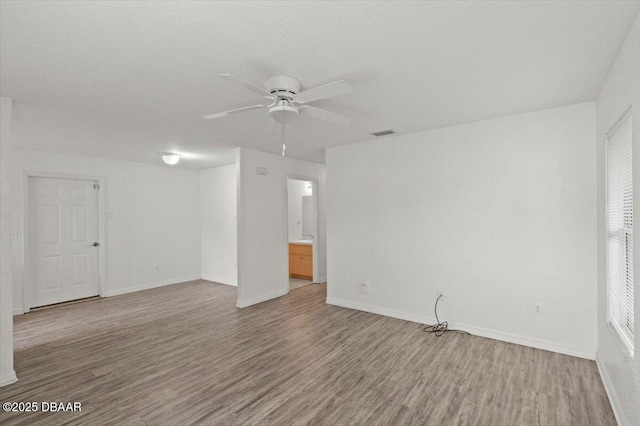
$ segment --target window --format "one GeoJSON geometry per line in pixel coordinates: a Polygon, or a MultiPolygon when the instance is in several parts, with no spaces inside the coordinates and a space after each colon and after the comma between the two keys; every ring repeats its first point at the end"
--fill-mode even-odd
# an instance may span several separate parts
{"type": "Polygon", "coordinates": [[[632,157],[632,122],[630,109],[619,121],[609,133],[607,137],[607,223],[608,239],[607,266],[608,320],[618,334],[631,355],[633,355],[634,335],[634,293],[633,270],[633,212],[632,157]]]}

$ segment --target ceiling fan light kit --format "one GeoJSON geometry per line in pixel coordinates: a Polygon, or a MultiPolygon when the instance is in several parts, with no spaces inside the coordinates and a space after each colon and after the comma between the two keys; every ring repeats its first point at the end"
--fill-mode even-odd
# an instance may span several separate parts
{"type": "Polygon", "coordinates": [[[269,108],[269,114],[272,119],[278,123],[285,124],[290,122],[294,120],[299,114],[299,109],[291,105],[289,102],[282,100],[283,101],[278,101],[276,105],[269,108]]]}

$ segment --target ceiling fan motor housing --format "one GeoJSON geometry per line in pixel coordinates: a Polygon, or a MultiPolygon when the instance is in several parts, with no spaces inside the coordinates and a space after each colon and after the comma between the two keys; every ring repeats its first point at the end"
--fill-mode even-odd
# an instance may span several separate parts
{"type": "Polygon", "coordinates": [[[265,84],[267,91],[279,98],[285,98],[290,101],[294,99],[296,94],[300,92],[301,87],[301,83],[296,79],[291,77],[285,76],[277,76],[269,79],[265,84]]]}

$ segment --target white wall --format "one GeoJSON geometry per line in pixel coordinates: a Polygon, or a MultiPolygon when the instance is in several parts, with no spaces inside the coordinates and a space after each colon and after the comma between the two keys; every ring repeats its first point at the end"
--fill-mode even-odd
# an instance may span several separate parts
{"type": "Polygon", "coordinates": [[[595,103],[577,105],[332,148],[327,151],[327,205],[328,303],[432,324],[436,289],[442,289],[447,297],[439,306],[439,316],[453,327],[494,338],[594,359],[596,348],[596,274],[595,103]],[[359,293],[358,283],[369,280],[369,293],[359,293]],[[543,315],[533,315],[533,303],[543,304],[543,315]]]}
{"type": "Polygon", "coordinates": [[[310,182],[291,179],[287,181],[288,193],[288,237],[289,241],[297,241],[302,239],[302,225],[303,221],[302,206],[302,197],[304,196],[311,195],[312,191],[308,187],[310,182]]]}
{"type": "MultiPolygon", "coordinates": [[[[640,328],[640,286],[635,278],[635,361],[628,360],[623,354],[607,324],[606,263],[606,183],[605,134],[631,105],[633,109],[633,147],[634,201],[636,209],[640,209],[640,149],[640,18],[637,18],[597,98],[597,121],[598,221],[598,343],[597,362],[617,419],[621,425],[640,425],[640,339],[636,333],[640,328]]],[[[634,268],[636,277],[640,277],[640,250],[635,249],[634,254],[634,268]]],[[[634,236],[634,247],[640,247],[640,233],[636,232],[634,236]]]]}
{"type": "MultiPolygon", "coordinates": [[[[112,216],[106,218],[105,240],[101,242],[101,250],[106,250],[106,295],[113,295],[200,278],[200,179],[198,171],[145,164],[21,149],[30,144],[33,137],[51,138],[55,140],[60,132],[80,138],[92,138],[93,132],[84,128],[72,129],[42,128],[42,123],[31,123],[31,114],[13,114],[12,146],[6,151],[10,165],[11,205],[13,212],[13,229],[19,233],[13,244],[14,312],[20,311],[23,305],[25,230],[23,216],[26,173],[48,173],[102,177],[105,181],[103,196],[105,204],[100,206],[103,212],[112,211],[112,216]],[[38,127],[38,132],[31,131],[31,127],[38,127]]],[[[18,102],[14,107],[14,112],[21,108],[18,102]]]]}
{"type": "Polygon", "coordinates": [[[201,274],[203,279],[230,285],[237,285],[237,179],[238,167],[234,164],[200,171],[201,213],[201,274]]]}
{"type": "Polygon", "coordinates": [[[315,241],[316,246],[319,281],[323,281],[326,276],[325,221],[325,166],[317,164],[240,148],[240,176],[238,200],[238,241],[239,247],[238,306],[243,307],[286,294],[288,290],[288,250],[287,195],[287,175],[317,179],[318,227],[318,234],[315,241]],[[256,173],[258,167],[268,168],[268,174],[264,176],[256,173]]]}
{"type": "Polygon", "coordinates": [[[0,387],[17,381],[13,365],[13,320],[12,316],[13,302],[13,290],[11,252],[11,240],[12,216],[10,198],[9,171],[9,162],[5,153],[10,142],[11,130],[12,100],[3,96],[0,100],[0,387]]]}

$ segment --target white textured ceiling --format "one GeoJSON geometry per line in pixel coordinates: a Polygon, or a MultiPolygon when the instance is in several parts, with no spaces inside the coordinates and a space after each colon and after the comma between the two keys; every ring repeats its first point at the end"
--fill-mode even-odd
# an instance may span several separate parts
{"type": "Polygon", "coordinates": [[[306,88],[344,78],[354,86],[356,93],[313,104],[356,118],[352,127],[342,128],[303,116],[286,128],[288,156],[324,163],[324,148],[371,139],[370,132],[389,128],[406,133],[593,100],[638,11],[639,2],[594,1],[420,2],[133,2],[2,1],[0,8],[0,94],[13,98],[21,115],[35,115],[38,122],[77,126],[103,130],[104,137],[51,140],[31,128],[30,148],[89,154],[104,157],[159,163],[157,152],[172,149],[192,155],[180,164],[186,167],[201,168],[229,162],[229,147],[241,146],[272,153],[280,153],[280,135],[273,135],[266,111],[258,110],[207,122],[202,115],[262,102],[261,97],[215,75],[230,72],[261,85],[273,75],[288,75],[298,78],[306,88]],[[26,105],[37,104],[57,107],[45,110],[26,105]]]}

